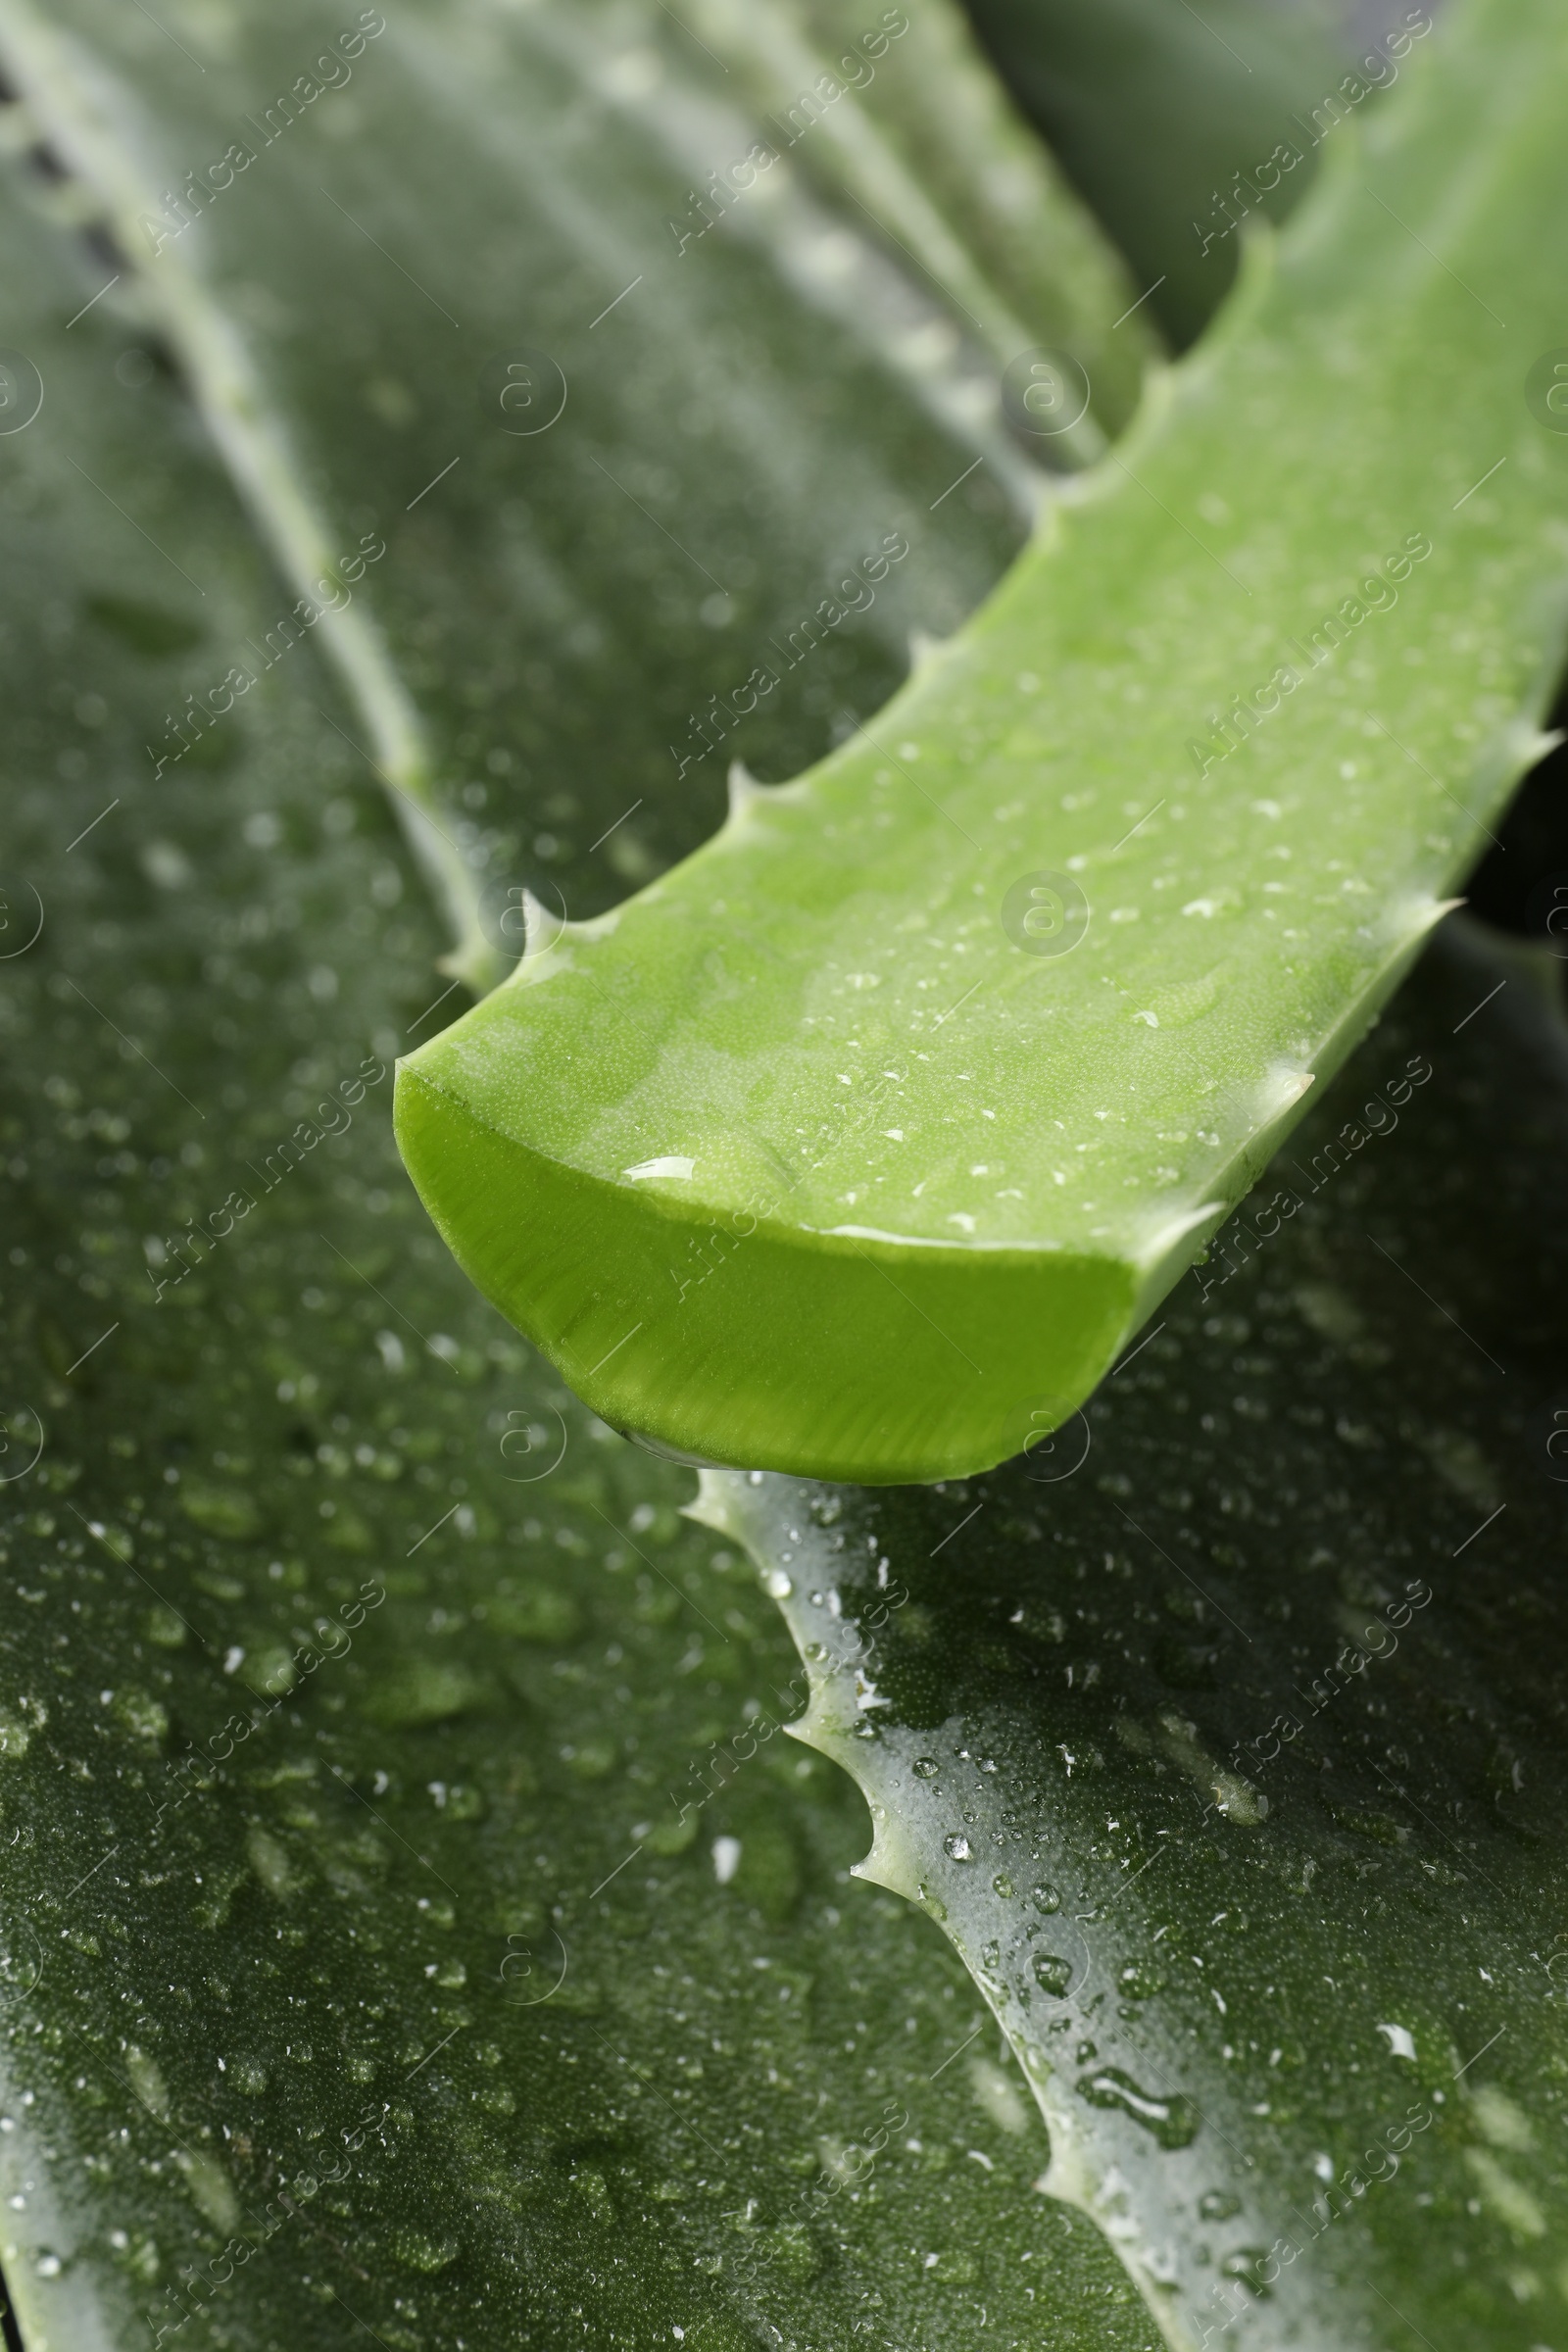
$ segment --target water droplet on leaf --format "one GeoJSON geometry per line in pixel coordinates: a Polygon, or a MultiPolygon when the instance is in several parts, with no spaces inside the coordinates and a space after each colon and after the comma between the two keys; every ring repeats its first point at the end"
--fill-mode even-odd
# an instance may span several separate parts
{"type": "Polygon", "coordinates": [[[1147,1964],[1133,1963],[1120,1973],[1119,1985],[1128,1998],[1135,2000],[1151,1998],[1163,1989],[1167,1981],[1156,1969],[1147,1964]]]}
{"type": "Polygon", "coordinates": [[[1097,2107],[1121,2111],[1152,2134],[1163,2148],[1176,2149],[1187,2146],[1196,2137],[1200,2120],[1193,2103],[1180,2093],[1160,2098],[1148,2093],[1120,2069],[1107,2067],[1078,2081],[1078,2094],[1097,2107]]]}
{"type": "Polygon", "coordinates": [[[1070,1960],[1049,1952],[1038,1952],[1033,1956],[1032,1967],[1035,1978],[1043,1990],[1054,1997],[1060,1997],[1066,1994],[1072,1980],[1072,1964],[1070,1960]]]}

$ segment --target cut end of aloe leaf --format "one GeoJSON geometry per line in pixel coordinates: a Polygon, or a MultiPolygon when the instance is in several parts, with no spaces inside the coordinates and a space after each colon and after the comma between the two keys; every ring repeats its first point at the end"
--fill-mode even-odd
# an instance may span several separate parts
{"type": "MultiPolygon", "coordinates": [[[[612,1182],[564,1164],[493,1125],[448,1089],[457,1032],[398,1070],[396,1131],[406,1163],[432,1218],[475,1285],[559,1366],[577,1394],[612,1426],[651,1437],[679,1453],[725,1465],[798,1470],[855,1484],[931,1480],[1014,1454],[1042,1442],[1092,1389],[1133,1317],[1138,1286],[1129,1266],[1080,1251],[969,1250],[893,1239],[812,1233],[734,1207],[727,1193],[692,1202],[672,1196],[701,1180],[701,1166],[679,1155],[657,1155],[612,1182]]],[[[525,1051],[527,998],[507,990],[470,1034],[481,1056],[525,1051]]]]}
{"type": "MultiPolygon", "coordinates": [[[[1561,340],[1560,287],[1539,223],[1568,217],[1568,159],[1548,100],[1568,54],[1556,12],[1480,2],[1441,27],[1352,166],[1349,145],[1276,247],[1253,247],[1237,296],[1205,344],[1154,386],[1131,434],[1098,470],[1054,499],[1037,538],[979,614],[915,668],[896,701],[803,778],[773,791],[736,773],[728,821],[711,842],[617,909],[585,925],[536,926],[513,979],[402,1067],[398,1131],[413,1178],[463,1265],[609,1422],[708,1461],[872,1484],[929,1480],[989,1468],[1061,1425],[1280,1147],[1313,1084],[1334,1072],[1407,968],[1535,750],[1563,647],[1568,464],[1520,390],[1561,340]],[[1507,161],[1452,188],[1451,152],[1493,140],[1507,161]],[[1489,46],[1502,26],[1522,68],[1504,74],[1489,46]]],[[[1366,1142],[1355,1121],[1253,1219],[1263,1243],[1366,1142]]],[[[1396,1071],[1373,1133],[1434,1074],[1396,1071]]]]}

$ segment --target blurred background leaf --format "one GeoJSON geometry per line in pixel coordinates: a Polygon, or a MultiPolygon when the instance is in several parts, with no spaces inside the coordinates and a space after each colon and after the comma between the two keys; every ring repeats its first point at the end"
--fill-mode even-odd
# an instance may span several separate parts
{"type": "Polygon", "coordinates": [[[44,18],[24,0],[6,0],[0,45],[24,103],[12,122],[41,202],[80,231],[74,280],[149,356],[181,370],[294,597],[369,533],[388,548],[319,633],[350,681],[361,756],[439,818],[422,842],[455,904],[476,891],[463,968],[487,980],[520,950],[519,885],[579,915],[614,902],[714,829],[730,757],[790,774],[884,699],[906,665],[909,629],[945,634],[976,603],[1022,539],[1040,481],[1001,418],[999,371],[1022,345],[1088,344],[1110,425],[1126,416],[1147,344],[1139,316],[1110,333],[1133,295],[1119,264],[988,77],[957,17],[925,0],[908,12],[822,11],[812,27],[780,5],[695,23],[649,0],[520,8],[404,4],[337,42],[307,0],[219,17],[195,0],[150,15],[79,0],[44,18]],[[911,559],[744,722],[732,707],[758,662],[893,533],[907,539],[911,559]],[[826,27],[873,78],[862,100],[841,73],[832,106],[792,79],[827,58],[826,27]],[[525,369],[529,407],[503,412],[510,366],[525,369]],[[946,285],[921,258],[942,244],[946,285]]]}

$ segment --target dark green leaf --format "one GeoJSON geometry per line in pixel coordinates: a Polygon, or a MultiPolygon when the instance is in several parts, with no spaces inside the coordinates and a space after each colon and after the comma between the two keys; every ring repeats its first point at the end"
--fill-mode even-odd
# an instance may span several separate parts
{"type": "Polygon", "coordinates": [[[1053,2189],[1100,2223],[1173,2342],[1524,2348],[1557,2339],[1568,2318],[1563,1814],[1568,1790],[1560,1560],[1568,1449],[1561,1344],[1568,1281],[1556,1172],[1568,1144],[1568,1073],[1557,963],[1454,938],[1427,965],[1151,1333],[1050,1449],[984,1480],[883,1495],[707,1473],[703,1517],[754,1545],[813,1674],[812,1740],[856,1774],[876,1822],[866,1877],[901,1890],[946,1927],[1013,2043],[1051,2127],[1053,2189]]]}

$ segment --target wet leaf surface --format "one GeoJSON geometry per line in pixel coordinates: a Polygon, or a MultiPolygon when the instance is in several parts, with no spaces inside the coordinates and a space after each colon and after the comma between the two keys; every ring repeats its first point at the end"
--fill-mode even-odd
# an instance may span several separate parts
{"type": "Polygon", "coordinates": [[[1553,958],[1447,936],[1239,1215],[1078,1419],[1024,1460],[985,1479],[881,1495],[714,1471],[704,1479],[708,1521],[750,1542],[813,1674],[812,1739],[857,1776],[877,1823],[867,1873],[942,1921],[1015,2046],[1052,2129],[1054,2189],[1098,2218],[1177,2343],[1533,2345],[1562,2328],[1567,1933],[1557,1861],[1564,1810],[1562,1327],[1568,1280],[1555,1177],[1568,1132],[1568,1054],[1553,958]]]}

